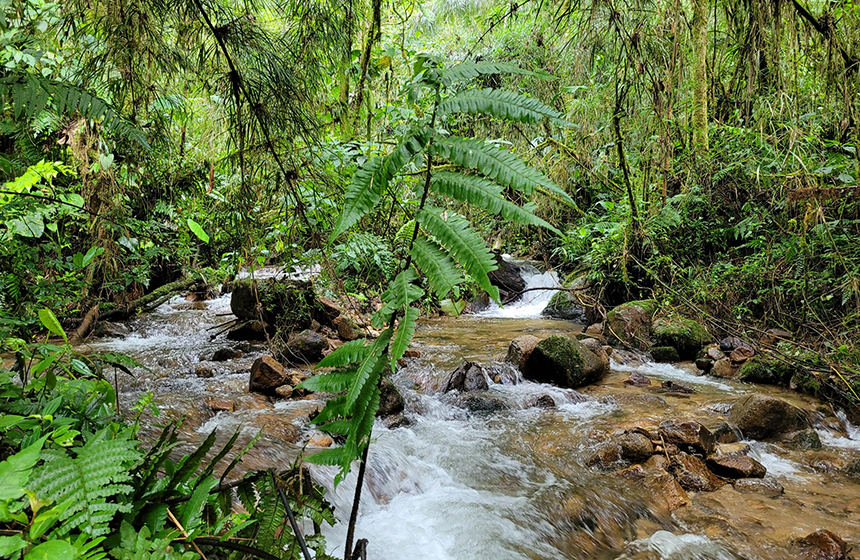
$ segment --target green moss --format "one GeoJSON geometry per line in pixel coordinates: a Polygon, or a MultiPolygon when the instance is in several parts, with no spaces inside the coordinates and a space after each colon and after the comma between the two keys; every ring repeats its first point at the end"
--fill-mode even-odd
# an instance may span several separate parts
{"type": "Polygon", "coordinates": [[[626,344],[643,350],[650,347],[651,321],[659,306],[655,299],[632,301],[619,305],[607,313],[607,337],[611,344],[626,344]]]}
{"type": "Polygon", "coordinates": [[[780,361],[772,359],[760,354],[747,361],[740,369],[738,373],[738,379],[747,382],[778,385],[787,385],[792,378],[792,376],[796,374],[796,370],[790,366],[780,361]]]}
{"type": "Polygon", "coordinates": [[[535,381],[554,384],[561,387],[576,388],[597,381],[606,371],[604,365],[600,363],[599,359],[578,340],[564,336],[556,335],[543,340],[538,343],[525,364],[524,375],[528,378],[535,381]]]}
{"type": "Polygon", "coordinates": [[[694,320],[680,317],[661,318],[654,321],[652,325],[652,336],[655,346],[670,346],[676,348],[680,357],[684,359],[693,359],[702,347],[709,343],[712,338],[706,329],[694,320]]]}
{"type": "Polygon", "coordinates": [[[655,362],[676,362],[680,361],[678,350],[674,347],[670,346],[656,346],[651,349],[650,352],[655,362]]]}
{"type": "Polygon", "coordinates": [[[796,391],[812,395],[820,395],[822,388],[821,382],[813,375],[805,371],[795,371],[793,375],[790,378],[790,386],[796,391]]]}

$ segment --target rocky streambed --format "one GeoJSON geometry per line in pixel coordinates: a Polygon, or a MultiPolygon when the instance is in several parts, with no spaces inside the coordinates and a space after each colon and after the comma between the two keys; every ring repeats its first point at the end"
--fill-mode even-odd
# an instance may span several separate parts
{"type": "MultiPolygon", "coordinates": [[[[391,410],[398,419],[377,422],[357,535],[370,541],[369,558],[479,559],[635,558],[708,559],[848,558],[848,547],[860,545],[860,432],[845,416],[812,398],[778,387],[707,376],[691,362],[652,363],[633,353],[612,351],[608,368],[575,390],[522,378],[521,347],[511,348],[511,341],[527,335],[540,341],[554,335],[576,338],[584,325],[534,316],[542,305],[532,300],[519,303],[532,317],[514,318],[516,305],[481,316],[422,320],[410,355],[392,380],[404,399],[391,410]]],[[[223,441],[239,429],[242,443],[263,429],[261,440],[243,461],[243,469],[287,467],[303,448],[308,452],[334,444],[331,438],[311,427],[307,418],[324,404],[317,396],[276,390],[312,373],[308,367],[288,367],[280,372],[261,344],[209,337],[231,318],[229,296],[192,304],[176,299],[127,324],[128,333],[115,332],[90,344],[95,349],[124,351],[147,365],[132,377],[117,377],[125,410],[149,391],[163,412],[146,420],[151,427],[169,418],[185,417],[184,432],[191,446],[216,429],[223,441]],[[248,392],[252,367],[285,382],[274,388],[248,392]]],[[[342,521],[348,516],[354,477],[333,488],[334,471],[314,467],[313,476],[325,485],[342,521]]],[[[344,540],[345,522],[325,529],[334,553],[344,540]]],[[[603,344],[584,342],[601,363],[603,344]]]]}

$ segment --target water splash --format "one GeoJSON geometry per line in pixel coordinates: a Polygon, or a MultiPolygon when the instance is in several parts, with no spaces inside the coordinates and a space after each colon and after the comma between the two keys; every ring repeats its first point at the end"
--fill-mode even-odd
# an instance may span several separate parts
{"type": "Polygon", "coordinates": [[[668,531],[657,531],[651,537],[633,542],[630,546],[630,553],[620,556],[619,560],[623,559],[642,558],[636,552],[656,552],[662,560],[735,560],[739,558],[722,546],[701,535],[687,534],[676,535],[668,531]]]}
{"type": "Polygon", "coordinates": [[[526,284],[525,291],[520,299],[500,307],[496,302],[492,302],[488,308],[477,315],[485,317],[506,318],[532,318],[539,317],[557,290],[551,289],[537,289],[541,288],[562,288],[556,273],[552,271],[542,273],[530,264],[517,263],[521,268],[521,275],[526,284]]]}
{"type": "Polygon", "coordinates": [[[826,430],[818,430],[819,435],[822,443],[829,446],[860,451],[860,427],[852,425],[843,411],[839,411],[836,415],[845,427],[846,436],[841,436],[835,435],[831,432],[826,430]]]}
{"type": "Polygon", "coordinates": [[[732,386],[709,377],[694,374],[687,370],[672,364],[667,363],[647,362],[640,365],[630,365],[620,364],[611,359],[611,368],[616,371],[631,372],[636,371],[644,375],[665,380],[679,381],[695,385],[701,385],[710,387],[730,394],[738,391],[732,386]]]}

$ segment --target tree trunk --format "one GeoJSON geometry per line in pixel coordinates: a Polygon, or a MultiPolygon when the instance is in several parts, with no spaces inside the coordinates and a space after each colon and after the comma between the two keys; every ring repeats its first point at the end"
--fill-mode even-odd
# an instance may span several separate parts
{"type": "Polygon", "coordinates": [[[693,140],[693,150],[700,155],[708,152],[708,90],[707,67],[707,36],[708,0],[694,0],[694,11],[692,25],[692,33],[694,57],[693,65],[692,118],[693,140]]]}

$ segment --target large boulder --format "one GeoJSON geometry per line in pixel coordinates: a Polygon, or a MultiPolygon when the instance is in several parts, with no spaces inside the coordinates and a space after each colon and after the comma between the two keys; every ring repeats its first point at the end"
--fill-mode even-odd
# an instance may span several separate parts
{"type": "Polygon", "coordinates": [[[288,377],[284,366],[270,356],[263,356],[255,360],[251,368],[249,383],[249,390],[252,392],[258,392],[273,393],[280,386],[288,382],[288,377]]]}
{"type": "Polygon", "coordinates": [[[522,335],[513,339],[509,346],[505,361],[513,364],[522,371],[528,358],[540,340],[540,339],[532,335],[522,335]]]}
{"type": "Polygon", "coordinates": [[[292,336],[288,342],[282,353],[283,358],[294,363],[315,363],[322,359],[324,350],[328,349],[328,343],[324,337],[318,333],[308,329],[303,331],[292,336]]]}
{"type": "MultiPolygon", "coordinates": [[[[778,360],[762,354],[758,354],[745,362],[740,368],[737,375],[738,379],[748,382],[755,383],[782,385],[788,385],[792,377],[797,370],[790,365],[778,360]]],[[[739,349],[732,352],[737,352],[739,349]]]]}
{"type": "Polygon", "coordinates": [[[488,277],[492,285],[499,287],[500,298],[504,302],[509,301],[513,301],[521,297],[521,293],[525,288],[525,282],[522,277],[520,267],[514,263],[505,260],[497,252],[496,259],[497,269],[488,273],[488,277]]]}
{"type": "Polygon", "coordinates": [[[554,293],[547,305],[541,313],[542,316],[573,321],[585,324],[587,320],[586,307],[580,300],[575,292],[567,291],[559,291],[554,293]]]}
{"type": "Polygon", "coordinates": [[[543,340],[538,343],[525,363],[524,376],[534,381],[554,384],[561,387],[570,388],[577,388],[600,380],[606,373],[608,369],[605,364],[590,350],[577,340],[566,336],[556,335],[543,340]]]}
{"type": "Polygon", "coordinates": [[[288,332],[308,328],[315,319],[322,324],[330,323],[329,315],[334,312],[323,305],[318,301],[311,282],[280,280],[276,278],[271,278],[261,281],[246,279],[238,280],[234,283],[231,298],[231,312],[242,321],[261,321],[283,332],[288,332]]]}
{"type": "Polygon", "coordinates": [[[811,427],[811,421],[809,413],[780,399],[760,394],[752,394],[743,400],[734,404],[731,410],[729,420],[740,429],[744,436],[755,439],[765,439],[778,436],[811,427]]]}
{"type": "Polygon", "coordinates": [[[624,303],[607,312],[605,334],[611,345],[625,344],[645,351],[651,346],[650,339],[652,319],[657,310],[658,305],[656,300],[641,300],[624,303]]]}
{"type": "Polygon", "coordinates": [[[656,347],[674,347],[678,352],[679,357],[684,360],[690,360],[694,359],[698,351],[713,339],[703,326],[693,320],[681,317],[664,318],[654,320],[651,327],[651,338],[656,347]]]}

